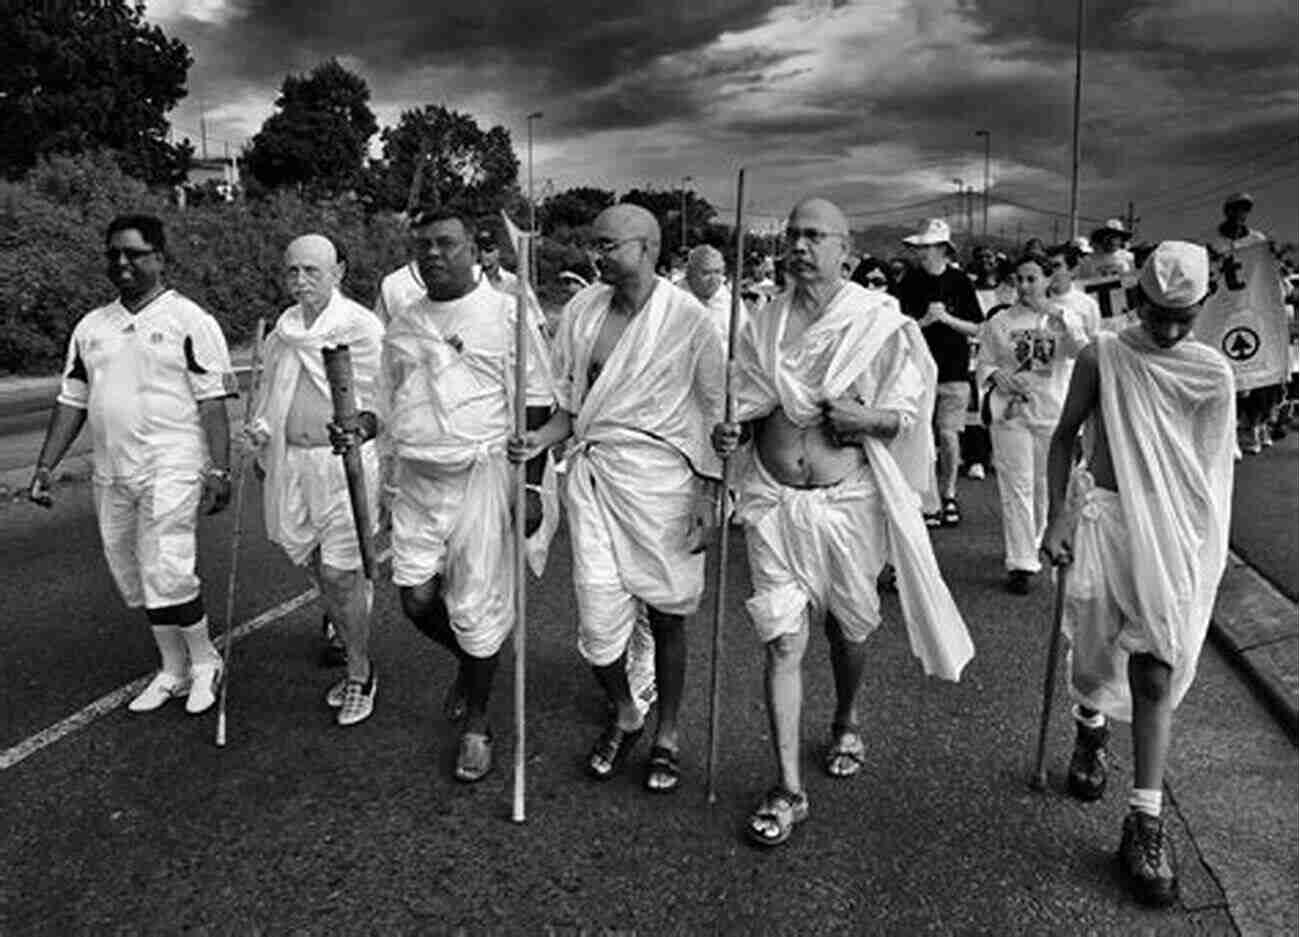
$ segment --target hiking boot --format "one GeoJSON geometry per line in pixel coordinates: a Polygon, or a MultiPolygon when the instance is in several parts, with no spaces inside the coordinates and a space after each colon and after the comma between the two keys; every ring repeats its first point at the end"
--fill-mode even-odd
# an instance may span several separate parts
{"type": "Polygon", "coordinates": [[[1107,746],[1109,731],[1106,723],[1094,729],[1076,721],[1077,730],[1075,745],[1067,773],[1067,790],[1074,798],[1087,802],[1098,800],[1104,795],[1107,778],[1107,746]]]}
{"type": "Polygon", "coordinates": [[[1166,906],[1176,901],[1178,886],[1173,848],[1166,834],[1162,818],[1131,809],[1124,821],[1122,837],[1117,854],[1128,883],[1135,897],[1142,903],[1155,906],[1166,906]]]}
{"type": "Polygon", "coordinates": [[[372,663],[368,680],[364,684],[357,680],[347,679],[345,686],[342,704],[337,713],[336,721],[339,726],[349,726],[362,722],[372,714],[377,687],[377,676],[372,663]]]}
{"type": "Polygon", "coordinates": [[[1009,571],[1005,585],[1006,590],[1010,593],[1018,595],[1026,595],[1031,591],[1032,575],[1028,570],[1014,569],[1009,571]]]}

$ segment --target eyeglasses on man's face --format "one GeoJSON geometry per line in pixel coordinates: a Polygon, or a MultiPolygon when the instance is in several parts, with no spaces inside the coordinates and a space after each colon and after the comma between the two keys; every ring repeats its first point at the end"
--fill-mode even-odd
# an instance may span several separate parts
{"type": "Polygon", "coordinates": [[[126,247],[118,248],[110,247],[104,250],[104,259],[110,263],[116,263],[120,258],[124,258],[130,262],[135,263],[157,252],[155,248],[136,248],[126,247]]]}
{"type": "Polygon", "coordinates": [[[845,233],[836,231],[829,231],[813,228],[786,227],[785,234],[786,241],[792,245],[801,239],[807,240],[809,244],[818,245],[832,237],[845,238],[845,233]]]}
{"type": "Polygon", "coordinates": [[[884,276],[874,275],[865,277],[865,283],[869,286],[887,286],[887,281],[884,276]]]}
{"type": "Polygon", "coordinates": [[[619,249],[622,245],[632,242],[640,242],[644,243],[645,239],[642,235],[617,239],[602,238],[589,242],[587,246],[589,250],[596,254],[607,255],[619,249]]]}

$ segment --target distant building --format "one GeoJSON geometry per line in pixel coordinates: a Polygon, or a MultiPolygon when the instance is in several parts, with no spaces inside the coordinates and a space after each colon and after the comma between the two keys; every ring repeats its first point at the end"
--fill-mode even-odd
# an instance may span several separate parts
{"type": "Polygon", "coordinates": [[[185,184],[186,188],[195,189],[204,187],[213,182],[219,194],[226,201],[233,201],[240,182],[238,164],[234,158],[227,159],[217,157],[207,158],[195,157],[191,161],[185,184]]]}

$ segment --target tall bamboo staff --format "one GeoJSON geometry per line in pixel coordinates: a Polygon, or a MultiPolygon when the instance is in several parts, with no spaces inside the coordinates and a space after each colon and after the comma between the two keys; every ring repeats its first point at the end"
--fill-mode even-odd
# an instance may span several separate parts
{"type": "MultiPolygon", "coordinates": [[[[513,530],[514,540],[515,629],[514,633],[515,707],[515,754],[512,822],[521,823],[525,821],[526,755],[525,687],[526,617],[526,564],[525,560],[526,530],[527,463],[522,461],[514,465],[515,508],[513,530]]],[[[530,256],[532,236],[520,233],[516,243],[519,282],[516,297],[514,397],[514,435],[522,439],[526,432],[528,325],[529,327],[528,285],[531,281],[530,256]]]]}
{"type": "MultiPolygon", "coordinates": [[[[219,747],[225,747],[227,722],[227,689],[230,677],[231,647],[234,625],[234,609],[239,548],[242,536],[246,468],[249,452],[245,446],[237,458],[233,480],[234,496],[234,525],[231,539],[230,558],[227,580],[224,625],[221,650],[222,666],[218,700],[215,744],[219,747]]],[[[260,386],[262,355],[266,320],[260,317],[256,323],[254,344],[250,369],[250,382],[244,405],[244,425],[250,423],[260,386]]]]}
{"type": "MultiPolygon", "coordinates": [[[[707,800],[711,804],[716,802],[715,778],[718,752],[720,677],[720,665],[722,653],[722,624],[726,601],[727,562],[729,547],[729,520],[727,513],[729,486],[729,458],[723,458],[719,490],[717,515],[720,520],[719,555],[715,603],[710,682],[710,708],[707,776],[707,800]]],[[[744,242],[743,213],[745,171],[743,167],[738,172],[736,203],[735,242],[735,258],[723,385],[724,393],[724,422],[731,423],[734,416],[730,381],[739,321],[744,242]]]]}
{"type": "MultiPolygon", "coordinates": [[[[352,446],[342,455],[344,471],[365,577],[373,581],[375,577],[375,560],[369,500],[360,446],[352,446]]],[[[325,372],[332,400],[334,425],[350,428],[356,421],[357,410],[354,389],[354,377],[348,344],[341,344],[335,347],[322,348],[325,372]]]]}

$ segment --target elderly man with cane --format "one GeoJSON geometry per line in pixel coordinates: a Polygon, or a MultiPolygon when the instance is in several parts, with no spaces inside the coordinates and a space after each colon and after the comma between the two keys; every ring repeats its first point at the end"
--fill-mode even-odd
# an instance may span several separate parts
{"type": "MultiPolygon", "coordinates": [[[[263,513],[269,539],[281,546],[293,563],[307,567],[320,589],[327,616],[337,630],[346,650],[346,674],[330,686],[324,697],[341,727],[357,724],[372,715],[378,680],[369,653],[373,584],[366,578],[343,467],[331,447],[328,426],[334,418],[322,349],[347,345],[359,407],[374,410],[383,326],[367,308],[343,296],[338,287],[345,270],[334,245],[322,235],[310,234],[291,241],[284,254],[285,287],[296,301],[280,317],[265,346],[265,392],[244,435],[259,452],[259,466],[264,477],[263,513]]],[[[373,443],[361,450],[371,518],[376,514],[380,467],[373,443]]]]}
{"type": "Polygon", "coordinates": [[[1204,247],[1173,241],[1160,244],[1140,269],[1138,322],[1117,334],[1103,333],[1079,355],[1049,453],[1050,522],[1041,547],[1054,563],[1070,565],[1063,603],[1062,630],[1070,642],[1069,675],[1077,737],[1068,772],[1068,791],[1081,800],[1098,800],[1106,786],[1107,717],[1132,722],[1134,774],[1117,857],[1137,899],[1150,904],[1170,904],[1178,894],[1175,858],[1161,817],[1163,782],[1174,711],[1191,684],[1226,560],[1233,471],[1234,395],[1232,373],[1218,351],[1191,338],[1191,330],[1208,290],[1208,257],[1204,247]],[[1073,469],[1076,436],[1089,418],[1095,424],[1094,443],[1085,463],[1073,469]]]}
{"type": "Polygon", "coordinates": [[[52,472],[88,419],[94,442],[94,503],[109,569],[128,607],[144,607],[162,660],[159,671],[128,707],[131,712],[155,711],[173,697],[186,696],[186,712],[200,714],[215,704],[222,659],[211,642],[196,564],[197,515],[221,512],[231,498],[227,401],[238,389],[224,338],[214,317],[163,283],[166,243],[162,222],[150,215],[122,215],[106,228],[106,273],[119,298],[90,312],[78,322],[69,341],[62,385],[28,493],[30,501],[50,508],[52,472]]]}

